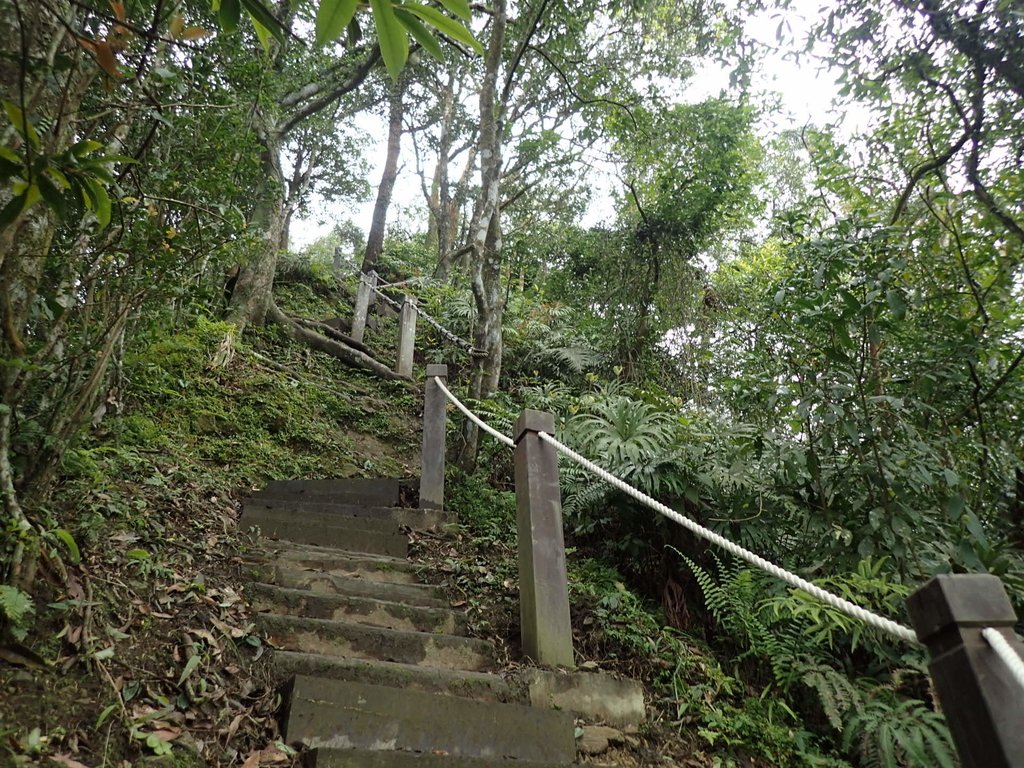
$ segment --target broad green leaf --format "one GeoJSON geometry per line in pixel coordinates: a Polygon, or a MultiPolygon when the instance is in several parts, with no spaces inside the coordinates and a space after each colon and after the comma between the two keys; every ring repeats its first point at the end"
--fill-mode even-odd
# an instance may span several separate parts
{"type": "Polygon", "coordinates": [[[285,29],[275,15],[265,6],[261,0],[241,0],[242,5],[255,23],[262,26],[280,42],[284,42],[285,29]]]}
{"type": "Polygon", "coordinates": [[[111,215],[111,202],[105,187],[94,179],[85,179],[83,187],[87,194],[86,204],[96,217],[101,230],[106,228],[110,221],[111,215]]]}
{"type": "Polygon", "coordinates": [[[80,563],[81,557],[79,547],[70,532],[63,528],[59,528],[54,531],[54,535],[67,547],[70,557],[72,563],[76,565],[80,563]]]}
{"type": "Polygon", "coordinates": [[[406,10],[415,14],[442,33],[453,39],[469,46],[479,54],[483,54],[483,46],[475,39],[470,31],[464,26],[435,8],[425,5],[408,4],[401,6],[406,10]]]}
{"type": "Polygon", "coordinates": [[[71,154],[77,157],[82,157],[103,148],[103,144],[101,142],[87,139],[76,143],[70,149],[71,154]]]}
{"type": "Polygon", "coordinates": [[[0,182],[16,175],[22,174],[24,170],[21,160],[15,153],[6,147],[0,147],[0,182]]]}
{"type": "Polygon", "coordinates": [[[321,0],[316,17],[316,31],[315,40],[318,45],[323,45],[337,39],[351,22],[358,5],[358,0],[321,0]]]}
{"type": "Polygon", "coordinates": [[[467,21],[471,20],[471,9],[468,0],[439,0],[442,6],[451,13],[467,21]]]}
{"type": "Polygon", "coordinates": [[[390,0],[370,0],[372,10],[382,56],[388,71],[393,80],[397,80],[407,60],[409,48],[408,37],[404,27],[399,23],[394,12],[394,6],[390,0]]]}
{"type": "Polygon", "coordinates": [[[40,147],[40,138],[35,128],[30,121],[28,121],[20,107],[8,101],[4,101],[3,106],[8,118],[17,131],[30,145],[34,150],[38,151],[40,147]]]}
{"type": "Polygon", "coordinates": [[[27,195],[23,193],[12,198],[4,207],[0,212],[0,229],[5,228],[13,222],[25,207],[27,195]]]}
{"type": "Polygon", "coordinates": [[[67,206],[64,197],[51,180],[45,175],[41,174],[36,177],[36,183],[43,199],[56,213],[60,220],[65,220],[67,216],[67,206]]]}
{"type": "Polygon", "coordinates": [[[271,32],[265,27],[253,18],[253,26],[264,52],[269,55],[272,36],[271,32]]]}
{"type": "Polygon", "coordinates": [[[396,16],[400,22],[412,36],[431,56],[440,61],[444,61],[444,53],[438,41],[414,15],[397,6],[396,16]]]}
{"type": "Polygon", "coordinates": [[[241,9],[240,0],[220,0],[218,11],[218,19],[223,30],[228,33],[232,33],[237,29],[240,18],[241,9]]]}

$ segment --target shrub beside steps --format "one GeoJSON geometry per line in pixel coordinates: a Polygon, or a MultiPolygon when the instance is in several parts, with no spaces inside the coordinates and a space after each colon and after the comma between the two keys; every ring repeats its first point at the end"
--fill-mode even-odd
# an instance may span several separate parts
{"type": "Polygon", "coordinates": [[[529,768],[571,765],[575,759],[574,722],[569,712],[525,706],[518,686],[512,686],[496,672],[494,648],[487,642],[466,636],[464,615],[451,609],[440,590],[417,582],[403,528],[430,529],[444,522],[443,513],[398,506],[403,490],[400,480],[342,479],[274,482],[248,500],[243,508],[242,528],[259,527],[264,553],[253,561],[251,595],[261,628],[277,648],[272,662],[285,692],[282,730],[286,741],[308,747],[308,765],[317,768],[364,768],[441,765],[474,768],[520,765],[529,768]]]}

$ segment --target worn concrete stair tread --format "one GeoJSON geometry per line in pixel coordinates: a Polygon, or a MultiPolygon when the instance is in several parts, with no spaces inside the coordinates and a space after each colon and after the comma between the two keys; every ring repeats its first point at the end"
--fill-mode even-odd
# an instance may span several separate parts
{"type": "Polygon", "coordinates": [[[297,676],[292,684],[289,708],[282,729],[288,741],[302,743],[311,748],[325,748],[441,752],[451,756],[570,764],[575,758],[574,720],[570,713],[553,710],[542,710],[522,705],[485,702],[453,696],[346,681],[297,676]]]}
{"type": "Polygon", "coordinates": [[[421,530],[437,529],[450,519],[442,512],[434,510],[422,510],[410,508],[353,504],[320,503],[272,498],[251,498],[244,501],[243,514],[243,524],[247,516],[282,515],[290,515],[299,516],[310,525],[334,525],[339,520],[367,521],[368,528],[370,521],[389,521],[399,525],[421,530]]]}
{"type": "Polygon", "coordinates": [[[282,680],[298,675],[351,681],[438,693],[444,693],[485,701],[525,703],[526,693],[518,687],[509,684],[504,678],[492,673],[429,667],[381,660],[340,658],[296,651],[276,650],[272,656],[276,679],[282,680]]]}
{"type": "Polygon", "coordinates": [[[261,614],[256,617],[257,625],[276,646],[286,649],[346,658],[371,659],[471,671],[485,671],[494,667],[494,651],[492,646],[482,640],[454,635],[429,633],[373,627],[347,621],[295,617],[269,614],[261,614]]]}
{"type": "Polygon", "coordinates": [[[386,583],[418,584],[416,573],[419,568],[405,559],[377,555],[354,553],[332,548],[278,541],[263,543],[263,552],[246,557],[248,561],[255,569],[273,573],[275,567],[290,567],[294,569],[309,569],[335,575],[386,583]]]}
{"type": "Polygon", "coordinates": [[[276,495],[302,497],[310,499],[315,498],[325,500],[335,499],[348,503],[366,503],[382,506],[398,506],[403,480],[384,478],[328,478],[326,479],[288,480],[272,481],[264,488],[252,495],[256,497],[267,497],[276,495]]]}
{"type": "Polygon", "coordinates": [[[398,531],[397,524],[392,523],[369,526],[362,523],[345,526],[345,519],[340,518],[335,525],[315,525],[298,515],[269,515],[247,512],[242,517],[240,524],[242,531],[258,525],[262,536],[272,539],[283,539],[291,542],[339,548],[351,552],[386,555],[403,558],[408,556],[408,537],[398,531]]]}
{"type": "Polygon", "coordinates": [[[423,632],[464,635],[466,627],[465,615],[446,608],[416,606],[390,600],[359,596],[316,593],[309,590],[288,588],[258,582],[250,585],[251,606],[257,611],[312,618],[352,621],[372,626],[423,632]]]}
{"type": "Polygon", "coordinates": [[[359,750],[322,748],[309,751],[304,756],[304,768],[513,768],[520,765],[532,768],[572,768],[573,763],[540,763],[531,761],[459,757],[429,753],[359,750]]]}
{"type": "Polygon", "coordinates": [[[448,608],[449,604],[441,588],[430,585],[380,582],[357,577],[341,576],[321,571],[278,567],[259,575],[273,577],[268,579],[260,578],[259,581],[269,582],[283,588],[307,590],[321,594],[331,594],[367,597],[409,604],[423,607],[448,608]]]}

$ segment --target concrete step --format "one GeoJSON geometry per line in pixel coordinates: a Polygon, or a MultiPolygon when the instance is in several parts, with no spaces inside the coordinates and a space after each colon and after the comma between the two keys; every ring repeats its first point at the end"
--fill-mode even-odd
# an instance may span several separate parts
{"type": "Polygon", "coordinates": [[[570,714],[553,710],[541,710],[522,705],[490,703],[456,697],[354,682],[299,676],[293,682],[288,710],[282,729],[288,742],[300,742],[311,748],[325,747],[379,751],[407,751],[489,759],[558,763],[571,763],[575,757],[574,722],[570,714]]]}
{"type": "Polygon", "coordinates": [[[257,573],[257,581],[291,589],[306,590],[319,594],[328,594],[364,597],[430,608],[448,608],[449,604],[440,588],[428,585],[416,584],[384,583],[314,571],[282,568],[257,573]]]}
{"type": "Polygon", "coordinates": [[[457,757],[446,755],[411,752],[394,752],[322,748],[309,751],[303,755],[305,768],[513,768],[517,766],[528,766],[528,768],[571,768],[572,763],[541,763],[529,761],[457,757]]]}
{"type": "Polygon", "coordinates": [[[465,615],[446,608],[423,607],[367,597],[318,593],[303,589],[291,589],[263,583],[250,584],[250,604],[256,611],[303,617],[336,620],[346,620],[371,626],[441,634],[465,634],[466,620],[465,615]]]}
{"type": "Polygon", "coordinates": [[[287,650],[358,659],[371,659],[468,671],[484,671],[494,667],[494,650],[487,642],[474,638],[379,628],[343,621],[260,614],[256,617],[257,625],[277,646],[287,650]]]}
{"type": "Polygon", "coordinates": [[[350,519],[356,521],[389,521],[401,526],[406,526],[419,530],[433,530],[447,522],[448,518],[445,514],[436,510],[423,510],[395,507],[311,502],[307,501],[270,498],[250,498],[244,502],[243,513],[243,523],[248,515],[276,514],[278,519],[288,519],[288,515],[300,518],[310,525],[335,525],[339,519],[350,519]]]}
{"type": "Polygon", "coordinates": [[[402,482],[408,483],[412,481],[383,478],[327,478],[329,479],[284,480],[272,481],[264,488],[252,495],[254,497],[289,497],[326,502],[367,504],[375,506],[399,506],[402,482]]]}
{"type": "Polygon", "coordinates": [[[277,650],[272,656],[276,679],[285,679],[298,675],[360,682],[404,689],[448,694],[485,701],[506,702],[525,702],[526,693],[495,674],[419,666],[388,661],[337,658],[316,654],[277,650]]]}
{"type": "Polygon", "coordinates": [[[413,584],[419,583],[416,576],[417,567],[407,560],[366,554],[349,553],[342,550],[280,541],[264,543],[263,552],[250,555],[245,558],[252,567],[272,571],[276,567],[313,570],[334,575],[368,580],[383,583],[394,583],[413,584]]]}
{"type": "Polygon", "coordinates": [[[393,557],[405,558],[408,554],[408,538],[399,532],[397,523],[376,521],[360,521],[348,525],[346,518],[339,518],[332,524],[316,524],[300,515],[268,513],[264,510],[251,511],[246,509],[238,526],[243,531],[253,527],[258,527],[262,536],[271,539],[283,539],[290,542],[336,548],[352,552],[387,555],[393,557]]]}

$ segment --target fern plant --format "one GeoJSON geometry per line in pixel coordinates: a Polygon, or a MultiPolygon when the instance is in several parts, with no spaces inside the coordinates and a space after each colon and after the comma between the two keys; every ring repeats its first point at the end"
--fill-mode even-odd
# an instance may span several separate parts
{"type": "Polygon", "coordinates": [[[30,627],[30,622],[35,609],[31,597],[15,587],[8,585],[0,585],[0,628],[5,628],[18,641],[24,640],[30,627]]]}
{"type": "MultiPolygon", "coordinates": [[[[784,595],[772,592],[774,586],[766,575],[733,561],[725,561],[713,554],[717,576],[684,557],[702,593],[707,608],[724,633],[743,648],[738,658],[759,660],[770,673],[778,694],[786,697],[795,707],[816,703],[837,738],[841,736],[839,747],[862,768],[954,768],[957,764],[945,720],[922,700],[901,695],[902,680],[920,673],[913,669],[889,669],[890,683],[883,684],[870,677],[854,681],[836,665],[836,648],[849,647],[860,629],[851,629],[852,620],[825,609],[798,590],[784,595]],[[815,694],[810,702],[807,693],[815,694]]],[[[869,587],[874,585],[874,604],[889,605],[902,591],[901,585],[876,584],[882,567],[877,561],[866,561],[842,584],[849,589],[852,583],[870,593],[869,587]]],[[[877,641],[872,649],[880,662],[887,658],[877,641]]],[[[848,592],[834,583],[829,586],[841,592],[848,592]]],[[[805,712],[812,720],[816,713],[809,710],[805,712]]]]}

